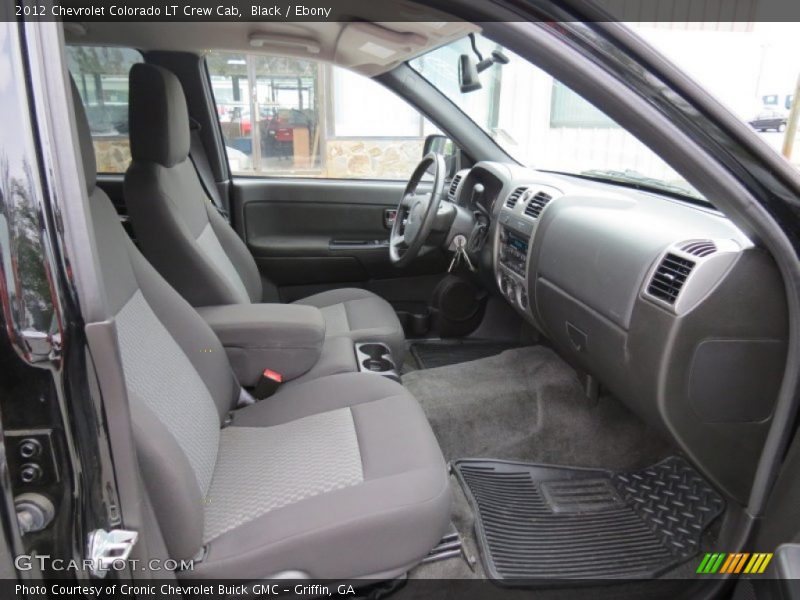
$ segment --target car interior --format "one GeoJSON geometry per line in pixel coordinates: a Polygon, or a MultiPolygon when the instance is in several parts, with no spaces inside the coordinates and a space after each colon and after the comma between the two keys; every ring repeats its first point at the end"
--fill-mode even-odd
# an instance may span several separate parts
{"type": "MultiPolygon", "coordinates": [[[[786,365],[789,315],[781,272],[761,241],[696,185],[683,187],[527,167],[510,155],[500,138],[474,122],[425,69],[439,50],[481,38],[502,46],[479,71],[503,69],[514,46],[493,27],[464,23],[91,23],[64,24],[64,47],[125,47],[142,53],[128,73],[129,165],[124,173],[100,173],[81,78],[71,73],[73,128],[82,161],[103,312],[86,318],[87,339],[104,399],[116,396],[132,435],[111,435],[111,442],[136,448],[129,476],[141,481],[154,522],[149,551],[196,562],[177,578],[367,580],[489,578],[507,585],[550,585],[569,579],[678,579],[694,574],[700,556],[733,540],[749,499],[786,365]],[[237,173],[231,168],[207,60],[210,51],[260,53],[332,64],[380,84],[420,112],[437,129],[414,152],[406,179],[354,179],[237,173]]],[[[782,533],[766,527],[756,546],[772,553],[782,533]]]]}

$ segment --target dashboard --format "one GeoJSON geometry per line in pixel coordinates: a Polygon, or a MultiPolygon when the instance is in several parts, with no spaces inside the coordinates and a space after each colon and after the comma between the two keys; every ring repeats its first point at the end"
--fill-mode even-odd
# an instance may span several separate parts
{"type": "Polygon", "coordinates": [[[475,213],[487,233],[476,260],[483,285],[494,288],[548,343],[584,377],[613,394],[671,440],[733,498],[745,503],[784,371],[787,346],[788,316],[782,280],[771,257],[717,211],[653,193],[500,163],[481,162],[455,176],[448,190],[449,200],[475,213]]]}

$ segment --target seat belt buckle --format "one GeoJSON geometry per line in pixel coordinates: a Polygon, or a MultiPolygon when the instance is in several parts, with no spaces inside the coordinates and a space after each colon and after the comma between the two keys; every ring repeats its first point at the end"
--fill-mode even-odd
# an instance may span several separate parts
{"type": "Polygon", "coordinates": [[[283,382],[283,376],[279,373],[270,369],[265,369],[253,391],[253,395],[256,399],[261,400],[266,398],[274,394],[283,382]]]}

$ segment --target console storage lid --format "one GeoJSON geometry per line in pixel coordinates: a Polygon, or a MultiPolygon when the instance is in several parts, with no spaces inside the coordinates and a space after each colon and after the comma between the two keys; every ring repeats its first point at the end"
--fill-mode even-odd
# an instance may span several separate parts
{"type": "Polygon", "coordinates": [[[264,369],[270,369],[281,374],[284,381],[295,379],[310,370],[320,357],[325,337],[325,324],[321,311],[314,307],[302,305],[270,304],[239,304],[201,307],[196,309],[215,332],[225,348],[234,372],[242,385],[248,387],[255,385],[264,369]]]}

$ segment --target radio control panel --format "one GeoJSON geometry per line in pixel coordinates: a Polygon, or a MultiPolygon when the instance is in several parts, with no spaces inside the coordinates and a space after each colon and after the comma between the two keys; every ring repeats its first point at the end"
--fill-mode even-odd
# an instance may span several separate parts
{"type": "Polygon", "coordinates": [[[527,261],[529,248],[529,241],[506,227],[500,226],[499,262],[504,266],[523,278],[526,276],[527,261]]]}
{"type": "Polygon", "coordinates": [[[530,249],[529,236],[524,235],[500,223],[497,246],[496,265],[497,282],[501,292],[515,307],[526,313],[529,313],[529,305],[527,279],[527,263],[530,249]]]}

